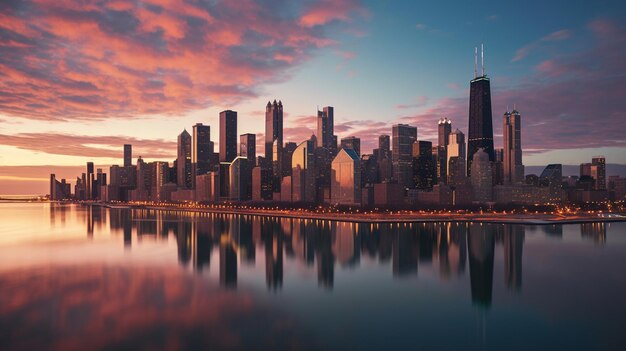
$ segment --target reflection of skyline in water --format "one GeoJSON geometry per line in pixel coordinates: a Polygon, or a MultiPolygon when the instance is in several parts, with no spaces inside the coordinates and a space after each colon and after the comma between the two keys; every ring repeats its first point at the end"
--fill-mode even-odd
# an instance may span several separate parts
{"type": "Polygon", "coordinates": [[[92,343],[97,348],[119,349],[174,348],[179,349],[222,348],[291,348],[282,335],[287,332],[311,346],[324,339],[322,348],[358,349],[405,348],[418,342],[424,348],[502,349],[504,345],[518,345],[517,349],[529,349],[538,340],[520,341],[519,332],[540,337],[541,350],[568,346],[572,349],[593,349],[599,339],[616,346],[625,305],[620,302],[626,287],[619,268],[626,264],[624,224],[549,226],[530,225],[526,226],[470,223],[361,224],[337,222],[202,214],[193,212],[115,209],[47,205],[44,211],[33,205],[30,212],[4,212],[4,248],[0,273],[0,329],[14,336],[0,339],[0,349],[30,345],[29,349],[68,349],[67,343],[92,343]],[[22,218],[33,219],[33,226],[23,229],[7,223],[17,223],[22,218]],[[569,334],[585,335],[588,339],[567,343],[569,334]],[[584,322],[578,327],[568,324],[571,319],[584,322]],[[570,304],[581,302],[584,308],[572,309],[570,304]],[[598,290],[608,299],[596,299],[598,290]]]}
{"type": "MultiPolygon", "coordinates": [[[[183,266],[191,266],[199,272],[209,268],[212,256],[218,258],[220,284],[225,287],[237,288],[238,265],[257,265],[257,247],[263,256],[266,286],[272,291],[283,287],[285,256],[317,270],[318,286],[333,289],[336,267],[356,268],[360,265],[362,256],[376,260],[382,264],[391,263],[392,276],[400,279],[418,275],[418,266],[437,263],[439,277],[444,280],[464,275],[469,261],[472,299],[478,306],[490,307],[492,297],[494,250],[501,245],[504,256],[504,279],[506,286],[513,290],[520,290],[522,286],[522,260],[525,226],[515,225],[482,225],[478,223],[449,223],[361,224],[354,223],[293,219],[282,219],[248,216],[203,214],[180,211],[109,209],[109,224],[112,231],[123,232],[124,245],[128,250],[132,245],[133,232],[139,242],[145,237],[175,238],[179,263],[183,266]]],[[[88,236],[93,236],[93,226],[102,226],[106,222],[105,209],[94,207],[84,213],[88,236]]],[[[551,236],[555,228],[547,227],[545,233],[551,236]]]]}

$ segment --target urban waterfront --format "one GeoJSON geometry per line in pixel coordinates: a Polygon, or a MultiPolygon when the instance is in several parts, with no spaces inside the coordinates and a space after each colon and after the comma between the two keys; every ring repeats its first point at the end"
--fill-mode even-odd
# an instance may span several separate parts
{"type": "Polygon", "coordinates": [[[543,226],[469,223],[419,223],[367,224],[240,215],[222,215],[174,210],[145,210],[48,203],[0,203],[0,350],[44,349],[55,350],[86,349],[392,349],[541,349],[602,350],[623,349],[626,338],[621,331],[626,311],[624,269],[626,265],[626,223],[592,223],[543,226]]]}

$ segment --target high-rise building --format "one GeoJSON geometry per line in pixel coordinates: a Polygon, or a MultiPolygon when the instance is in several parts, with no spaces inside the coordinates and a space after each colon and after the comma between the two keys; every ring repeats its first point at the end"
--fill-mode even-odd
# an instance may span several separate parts
{"type": "Polygon", "coordinates": [[[476,202],[484,203],[492,201],[493,187],[493,175],[491,167],[491,163],[487,154],[481,147],[473,156],[472,164],[471,179],[473,194],[472,200],[476,202]]]}
{"type": "Polygon", "coordinates": [[[417,128],[406,124],[397,124],[392,126],[392,139],[393,147],[392,151],[393,171],[393,177],[398,183],[404,187],[412,187],[412,150],[413,144],[417,138],[417,128]]]}
{"type": "Polygon", "coordinates": [[[361,198],[361,178],[360,158],[354,149],[346,148],[342,148],[332,162],[331,181],[331,201],[333,204],[348,205],[359,205],[361,198]]]}
{"type": "Polygon", "coordinates": [[[249,133],[240,135],[240,151],[239,155],[245,157],[249,160],[249,167],[252,168],[256,165],[256,135],[254,134],[249,133]]]}
{"type": "Polygon", "coordinates": [[[378,141],[379,158],[391,158],[390,137],[389,135],[380,135],[378,141]]]}
{"type": "Polygon", "coordinates": [[[85,199],[89,200],[93,199],[93,187],[95,178],[94,175],[94,166],[93,162],[87,162],[87,169],[85,187],[85,199]]]}
{"type": "Polygon", "coordinates": [[[200,175],[207,174],[210,170],[210,158],[213,151],[210,136],[210,126],[198,123],[193,126],[192,133],[192,148],[191,152],[192,172],[192,180],[195,184],[195,176],[200,175]]]}
{"type": "Polygon", "coordinates": [[[349,137],[343,138],[341,140],[341,145],[340,143],[341,148],[347,149],[351,149],[355,151],[360,158],[361,153],[360,150],[361,141],[360,138],[352,136],[353,137],[349,137]]]}
{"type": "Polygon", "coordinates": [[[317,171],[315,165],[315,143],[313,139],[310,139],[299,144],[292,154],[292,198],[294,202],[315,202],[317,198],[316,195],[316,189],[317,171]]]}
{"type": "Polygon", "coordinates": [[[330,151],[334,149],[333,142],[334,144],[334,108],[331,106],[325,106],[322,111],[317,110],[317,128],[316,132],[317,144],[318,147],[325,147],[330,151]]]}
{"type": "Polygon", "coordinates": [[[432,142],[419,140],[414,142],[412,151],[413,161],[412,165],[413,169],[412,174],[415,187],[419,189],[432,189],[436,179],[436,172],[432,149],[432,142]]]}
{"type": "Polygon", "coordinates": [[[451,122],[448,118],[444,118],[439,120],[438,125],[438,135],[437,158],[436,171],[437,179],[444,184],[447,180],[447,148],[452,127],[451,122]]]}
{"type": "Polygon", "coordinates": [[[591,176],[594,180],[594,190],[607,190],[606,183],[606,162],[604,156],[595,156],[592,158],[591,169],[591,176]]]}
{"type": "Polygon", "coordinates": [[[178,148],[177,157],[177,183],[179,188],[186,188],[191,189],[193,185],[192,176],[191,147],[192,139],[189,133],[185,130],[178,136],[178,140],[177,144],[178,148]]]}
{"type": "Polygon", "coordinates": [[[220,162],[232,162],[237,156],[237,111],[226,110],[221,112],[220,111],[219,120],[220,135],[219,146],[219,158],[220,162]]]}
{"type": "Polygon", "coordinates": [[[132,145],[130,144],[124,144],[123,148],[124,150],[124,158],[123,156],[124,163],[124,167],[127,167],[132,166],[132,145]]]}
{"type": "Polygon", "coordinates": [[[515,109],[511,112],[505,112],[503,119],[503,164],[504,184],[512,184],[524,182],[524,167],[522,163],[521,132],[521,117],[519,112],[515,109]]]}
{"type": "Polygon", "coordinates": [[[275,99],[273,103],[268,102],[266,106],[265,127],[265,168],[272,169],[272,178],[271,183],[273,192],[278,192],[280,188],[280,182],[282,174],[282,158],[283,136],[283,109],[282,100],[277,103],[275,99]]]}
{"type": "Polygon", "coordinates": [[[562,164],[548,164],[539,177],[539,185],[549,188],[549,200],[551,201],[560,202],[562,199],[562,164]]]}
{"type": "MultiPolygon", "coordinates": [[[[491,162],[495,161],[493,137],[492,114],[490,86],[490,80],[485,74],[483,65],[481,76],[478,76],[476,71],[474,79],[470,81],[470,95],[469,112],[467,165],[468,175],[471,173],[471,163],[473,159],[473,155],[480,147],[487,153],[491,162]]],[[[481,47],[481,58],[483,56],[481,47]]]]}
{"type": "Polygon", "coordinates": [[[466,162],[466,152],[465,135],[458,129],[457,129],[449,135],[449,140],[447,148],[447,164],[448,182],[453,183],[460,178],[464,178],[466,175],[466,170],[465,166],[466,162]]]}
{"type": "Polygon", "coordinates": [[[581,164],[580,165],[580,171],[579,176],[581,179],[584,175],[585,176],[591,177],[591,163],[583,163],[581,164]]]}

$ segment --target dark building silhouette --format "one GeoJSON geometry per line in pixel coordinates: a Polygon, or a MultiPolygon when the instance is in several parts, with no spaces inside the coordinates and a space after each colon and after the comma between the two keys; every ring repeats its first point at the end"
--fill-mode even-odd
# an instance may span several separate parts
{"type": "Polygon", "coordinates": [[[193,184],[192,177],[191,146],[192,140],[190,135],[185,129],[178,137],[178,141],[177,164],[176,162],[177,170],[177,183],[179,188],[192,188],[193,184]]]}
{"type": "Polygon", "coordinates": [[[220,111],[219,120],[220,135],[219,146],[219,162],[232,162],[237,156],[237,111],[226,110],[221,112],[220,111]]]}
{"type": "Polygon", "coordinates": [[[322,111],[317,110],[317,128],[316,133],[317,143],[317,147],[323,147],[327,149],[332,152],[336,147],[336,142],[334,139],[334,108],[331,106],[325,106],[322,111]]]}
{"type": "Polygon", "coordinates": [[[432,142],[428,141],[415,141],[413,145],[412,156],[413,154],[413,181],[417,189],[431,189],[436,182],[436,166],[432,151],[432,142]]]}
{"type": "Polygon", "coordinates": [[[192,161],[192,179],[195,185],[195,176],[205,174],[210,171],[210,159],[213,152],[213,145],[210,139],[210,126],[198,123],[193,126],[192,135],[192,148],[191,153],[192,161]]]}
{"type": "Polygon", "coordinates": [[[492,113],[490,85],[490,80],[485,74],[483,65],[482,76],[476,76],[470,83],[469,123],[468,126],[468,153],[466,158],[467,162],[468,177],[471,173],[471,165],[474,153],[481,148],[489,155],[489,161],[494,162],[495,158],[493,138],[492,113]]]}
{"type": "Polygon", "coordinates": [[[124,152],[123,157],[124,163],[124,167],[127,167],[132,166],[132,145],[130,144],[124,144],[123,147],[124,152]]]}
{"type": "Polygon", "coordinates": [[[279,192],[282,172],[283,125],[283,109],[282,100],[277,103],[275,99],[273,103],[268,101],[266,106],[265,127],[265,159],[266,165],[263,167],[272,170],[271,187],[273,192],[279,192]]]}
{"type": "Polygon", "coordinates": [[[248,160],[249,166],[252,167],[256,166],[256,135],[254,134],[248,133],[240,135],[240,156],[246,157],[248,160]]]}
{"type": "Polygon", "coordinates": [[[444,118],[439,120],[438,125],[438,133],[437,158],[437,179],[444,183],[447,181],[447,148],[449,140],[449,136],[451,132],[451,122],[448,118],[444,118]]]}
{"type": "Polygon", "coordinates": [[[396,182],[404,187],[411,187],[413,182],[412,175],[412,148],[413,144],[417,138],[417,128],[406,124],[397,124],[392,126],[392,137],[393,148],[392,150],[393,178],[396,182]]]}

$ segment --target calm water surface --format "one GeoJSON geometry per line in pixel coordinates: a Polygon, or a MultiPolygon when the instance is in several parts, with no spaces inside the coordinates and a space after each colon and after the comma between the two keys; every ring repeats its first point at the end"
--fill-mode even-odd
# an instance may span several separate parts
{"type": "Polygon", "coordinates": [[[626,223],[544,226],[449,223],[378,225],[165,211],[111,209],[74,205],[0,203],[0,350],[177,349],[304,349],[379,350],[383,349],[502,350],[626,350],[626,223]]]}

